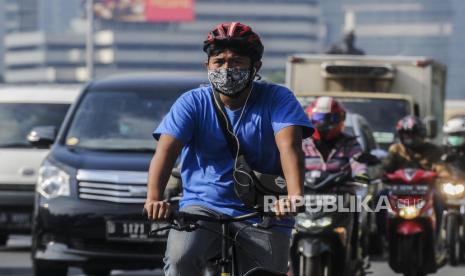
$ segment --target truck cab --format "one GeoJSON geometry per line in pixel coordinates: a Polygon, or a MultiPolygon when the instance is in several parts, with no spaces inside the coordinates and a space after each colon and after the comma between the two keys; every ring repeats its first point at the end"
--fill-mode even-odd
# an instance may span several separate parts
{"type": "MultiPolygon", "coordinates": [[[[331,96],[340,100],[349,111],[363,115],[373,128],[375,139],[384,150],[394,141],[395,135],[395,126],[398,120],[406,115],[412,114],[426,119],[431,131],[430,137],[434,136],[434,124],[443,125],[446,73],[446,66],[425,57],[379,56],[322,55],[294,55],[288,58],[286,70],[286,85],[302,100],[309,97],[322,96],[331,96]]],[[[438,135],[435,140],[439,142],[442,136],[438,135]]]]}

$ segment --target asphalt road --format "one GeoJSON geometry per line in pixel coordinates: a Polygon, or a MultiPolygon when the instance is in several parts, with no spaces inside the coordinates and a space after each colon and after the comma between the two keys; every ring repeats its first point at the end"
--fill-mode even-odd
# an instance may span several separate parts
{"type": "MultiPolygon", "coordinates": [[[[30,237],[24,236],[13,236],[9,241],[7,247],[0,247],[0,275],[3,276],[27,276],[32,275],[31,263],[29,254],[30,248],[30,237]]],[[[370,269],[373,273],[369,275],[378,276],[391,276],[400,275],[393,273],[385,262],[377,261],[372,263],[372,268],[370,269]]],[[[139,271],[113,271],[111,275],[119,275],[132,276],[147,275],[160,276],[164,274],[159,270],[141,270],[139,271]]],[[[440,276],[461,276],[465,275],[465,265],[453,268],[448,266],[443,268],[435,275],[440,276]]],[[[71,268],[68,274],[73,276],[84,275],[80,269],[75,268],[71,268]]]]}

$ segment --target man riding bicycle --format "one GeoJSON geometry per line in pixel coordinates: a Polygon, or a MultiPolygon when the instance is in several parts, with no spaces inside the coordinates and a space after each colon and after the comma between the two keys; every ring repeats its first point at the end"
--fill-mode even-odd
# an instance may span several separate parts
{"type": "MultiPolygon", "coordinates": [[[[183,196],[180,202],[180,208],[184,212],[218,217],[222,215],[235,216],[251,212],[236,195],[234,187],[233,169],[237,160],[233,157],[217,116],[214,105],[215,95],[219,97],[237,140],[248,164],[255,170],[270,174],[283,174],[287,184],[288,197],[302,196],[304,168],[303,164],[302,139],[310,136],[313,131],[312,126],[292,92],[282,86],[254,81],[262,65],[263,46],[259,37],[249,26],[236,22],[219,25],[209,33],[203,47],[207,55],[206,65],[211,86],[198,88],[185,93],[178,99],[164,119],[154,132],[154,136],[158,141],[156,152],[151,162],[149,171],[147,200],[144,206],[150,219],[167,219],[172,206],[161,197],[176,159],[181,152],[181,174],[183,185],[183,196]]],[[[251,222],[231,223],[231,232],[236,238],[238,266],[241,275],[253,268],[260,266],[282,272],[287,272],[290,229],[278,227],[266,229],[251,227],[251,222]]],[[[221,239],[216,233],[220,232],[213,223],[199,222],[204,227],[192,232],[170,230],[165,257],[165,275],[201,275],[210,260],[219,254],[221,239]]],[[[293,208],[291,199],[277,201],[274,211],[278,217],[288,216],[293,208]]],[[[283,218],[280,223],[292,227],[292,220],[283,218]]]]}

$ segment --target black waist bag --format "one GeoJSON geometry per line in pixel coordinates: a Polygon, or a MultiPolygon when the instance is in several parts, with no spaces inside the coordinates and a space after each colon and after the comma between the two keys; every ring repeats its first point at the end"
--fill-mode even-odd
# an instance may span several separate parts
{"type": "Polygon", "coordinates": [[[250,167],[240,149],[239,140],[235,137],[230,123],[223,109],[224,107],[218,92],[214,92],[213,102],[216,114],[224,134],[234,160],[233,176],[234,180],[234,189],[236,194],[246,207],[252,209],[262,208],[264,205],[264,196],[278,196],[287,194],[287,186],[284,177],[281,175],[266,174],[255,171],[250,167]]]}

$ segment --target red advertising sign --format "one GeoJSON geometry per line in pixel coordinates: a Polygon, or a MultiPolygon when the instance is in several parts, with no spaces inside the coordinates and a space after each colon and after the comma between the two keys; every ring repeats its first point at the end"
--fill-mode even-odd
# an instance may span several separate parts
{"type": "Polygon", "coordinates": [[[195,0],[96,0],[95,2],[94,11],[96,16],[108,20],[138,22],[178,22],[193,21],[195,18],[195,0]]]}
{"type": "Polygon", "coordinates": [[[159,21],[165,22],[180,21],[193,21],[195,16],[194,15],[194,0],[146,0],[145,15],[146,21],[156,22],[159,21]]]}

